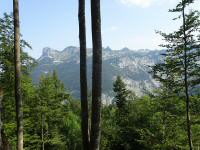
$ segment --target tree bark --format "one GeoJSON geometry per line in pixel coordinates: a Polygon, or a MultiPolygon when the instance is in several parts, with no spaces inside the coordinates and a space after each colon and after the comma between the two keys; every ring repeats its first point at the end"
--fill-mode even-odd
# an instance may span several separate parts
{"type": "Polygon", "coordinates": [[[193,150],[192,137],[191,125],[190,116],[190,100],[188,88],[188,71],[187,73],[188,68],[187,51],[187,40],[186,33],[185,24],[186,20],[185,19],[185,5],[183,0],[182,0],[183,6],[182,16],[183,18],[183,24],[184,40],[184,82],[185,94],[186,110],[187,126],[187,130],[188,142],[190,150],[193,150]]]}
{"type": "Polygon", "coordinates": [[[17,0],[13,0],[13,4],[14,20],[14,43],[15,65],[15,92],[16,110],[17,128],[17,150],[23,150],[23,109],[22,102],[21,85],[21,67],[20,50],[20,31],[19,14],[19,1],[17,0]]]}
{"type": "Polygon", "coordinates": [[[93,53],[93,63],[92,82],[92,112],[91,125],[91,129],[90,144],[91,150],[99,150],[100,144],[100,133],[101,127],[100,129],[101,123],[101,98],[102,70],[102,48],[101,29],[101,23],[100,4],[100,0],[91,0],[91,8],[92,28],[92,33],[93,53]]]}
{"type": "Polygon", "coordinates": [[[6,135],[5,134],[4,130],[2,128],[1,132],[3,145],[2,146],[2,150],[12,150],[12,148],[11,144],[10,144],[8,139],[6,135]]]}
{"type": "Polygon", "coordinates": [[[3,90],[0,89],[0,150],[3,149],[3,145],[2,136],[1,131],[2,133],[2,124],[3,126],[2,119],[2,106],[3,94],[3,90]]]}
{"type": "Polygon", "coordinates": [[[3,111],[3,107],[2,103],[3,97],[3,91],[4,90],[0,89],[0,150],[12,150],[12,148],[9,142],[7,137],[6,136],[4,132],[3,125],[2,117],[3,111]]]}
{"type": "Polygon", "coordinates": [[[42,136],[41,134],[42,138],[42,150],[45,150],[44,145],[44,118],[42,113],[42,131],[41,132],[42,136]]]}
{"type": "Polygon", "coordinates": [[[85,15],[85,0],[79,0],[79,10],[78,14],[79,24],[79,31],[80,49],[80,80],[81,98],[81,114],[82,120],[81,124],[82,128],[82,134],[83,148],[84,150],[88,150],[89,148],[89,132],[88,113],[88,104],[87,85],[87,57],[86,38],[86,34],[85,15]]]}

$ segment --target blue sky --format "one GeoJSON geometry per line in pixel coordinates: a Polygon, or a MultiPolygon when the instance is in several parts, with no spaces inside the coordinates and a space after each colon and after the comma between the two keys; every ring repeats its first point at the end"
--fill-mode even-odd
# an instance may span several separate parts
{"type": "MultiPolygon", "coordinates": [[[[155,34],[155,30],[161,30],[165,32],[170,32],[174,30],[178,27],[177,23],[171,20],[175,16],[171,13],[168,13],[168,9],[174,7],[179,0],[101,0],[102,24],[102,31],[103,45],[104,47],[109,46],[113,49],[120,49],[124,47],[127,47],[134,50],[139,49],[159,49],[158,45],[162,42],[162,38],[158,35],[155,34]]],[[[42,52],[42,48],[47,47],[47,46],[55,49],[62,50],[68,46],[79,46],[78,31],[78,20],[77,16],[78,12],[78,0],[20,0],[20,11],[21,31],[23,38],[30,43],[33,49],[28,51],[31,56],[38,58],[42,52]]],[[[91,41],[90,0],[86,0],[86,10],[87,32],[87,46],[92,48],[91,41]]],[[[5,12],[12,12],[12,0],[0,0],[0,17],[5,12]]],[[[195,5],[200,7],[200,1],[198,0],[195,5]]]]}

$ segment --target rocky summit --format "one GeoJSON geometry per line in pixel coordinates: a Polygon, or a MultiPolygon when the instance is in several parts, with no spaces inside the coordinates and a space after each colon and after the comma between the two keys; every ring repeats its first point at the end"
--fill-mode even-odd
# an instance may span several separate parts
{"type": "MultiPolygon", "coordinates": [[[[105,47],[107,48],[103,48],[103,60],[102,85],[103,95],[104,99],[109,99],[114,96],[112,90],[113,82],[117,76],[120,75],[128,86],[135,91],[136,95],[142,95],[146,91],[150,91],[157,86],[157,82],[153,80],[149,73],[150,67],[156,63],[161,61],[161,57],[160,54],[164,51],[156,50],[149,50],[145,49],[137,50],[131,50],[127,48],[124,48],[120,50],[113,50],[109,47],[105,47]]],[[[58,74],[59,78],[63,81],[66,87],[71,91],[74,96],[78,98],[80,94],[80,87],[79,68],[80,64],[79,57],[80,55],[78,47],[70,46],[61,51],[53,49],[48,47],[44,48],[41,57],[37,60],[39,65],[35,68],[32,73],[33,80],[36,84],[38,82],[41,75],[49,73],[55,70],[58,74]]],[[[88,71],[88,85],[89,91],[91,91],[92,75],[92,49],[87,49],[88,71]]]]}

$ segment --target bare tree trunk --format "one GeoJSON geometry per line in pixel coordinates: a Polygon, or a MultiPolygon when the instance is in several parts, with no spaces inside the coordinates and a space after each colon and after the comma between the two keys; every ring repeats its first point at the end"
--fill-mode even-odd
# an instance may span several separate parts
{"type": "MultiPolygon", "coordinates": [[[[165,146],[166,140],[166,112],[167,111],[163,110],[162,124],[162,145],[165,146]]],[[[162,149],[163,149],[163,148],[162,147],[162,149]]]]}
{"type": "Polygon", "coordinates": [[[0,150],[4,148],[3,147],[2,134],[1,136],[3,122],[2,121],[2,106],[3,94],[3,90],[0,89],[0,150]]]}
{"type": "Polygon", "coordinates": [[[93,52],[93,63],[92,82],[92,110],[91,129],[90,144],[91,150],[99,150],[100,144],[101,116],[101,98],[102,70],[102,48],[101,29],[101,23],[100,4],[100,0],[91,0],[91,4],[92,32],[93,52]]]}
{"type": "Polygon", "coordinates": [[[46,149],[44,147],[44,118],[42,113],[42,132],[41,130],[42,134],[41,132],[42,136],[42,150],[46,149]]]}
{"type": "MultiPolygon", "coordinates": [[[[187,126],[188,143],[190,148],[190,150],[193,150],[192,137],[191,125],[190,116],[190,100],[188,88],[188,71],[187,73],[188,69],[187,50],[187,39],[186,35],[185,22],[185,6],[182,7],[184,7],[182,13],[183,20],[183,24],[184,40],[184,82],[185,92],[186,110],[187,126]]],[[[184,3],[184,1],[182,0],[183,5],[184,3]]]]}
{"type": "Polygon", "coordinates": [[[0,89],[0,150],[12,150],[12,148],[9,142],[7,137],[6,136],[4,132],[3,125],[2,117],[3,111],[3,107],[2,103],[3,97],[3,91],[4,90],[0,89]]]}
{"type": "Polygon", "coordinates": [[[5,134],[4,130],[2,128],[1,132],[3,145],[1,150],[12,150],[12,148],[8,140],[8,139],[5,134]]]}
{"type": "Polygon", "coordinates": [[[17,128],[17,150],[23,150],[23,108],[22,103],[21,86],[21,67],[20,50],[20,35],[19,10],[19,1],[17,0],[13,0],[13,4],[14,20],[14,44],[15,62],[15,94],[16,106],[16,110],[17,128]]]}
{"type": "Polygon", "coordinates": [[[82,124],[81,122],[82,129],[83,150],[88,150],[89,148],[89,132],[88,113],[88,105],[87,86],[87,57],[86,38],[86,34],[85,15],[85,0],[79,0],[79,11],[78,15],[79,21],[79,31],[80,49],[80,80],[81,98],[81,107],[82,115],[81,113],[82,119],[82,124]]]}

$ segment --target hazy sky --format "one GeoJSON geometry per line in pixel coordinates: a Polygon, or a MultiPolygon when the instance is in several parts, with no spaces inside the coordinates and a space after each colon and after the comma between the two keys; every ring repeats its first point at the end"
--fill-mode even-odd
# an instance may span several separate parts
{"type": "MultiPolygon", "coordinates": [[[[161,43],[162,39],[160,36],[155,34],[155,30],[161,30],[165,32],[170,32],[176,29],[178,25],[177,23],[171,20],[175,16],[167,11],[169,8],[173,8],[179,0],[101,0],[102,24],[102,31],[103,45],[104,47],[109,46],[113,49],[120,49],[124,47],[127,47],[131,49],[159,49],[158,45],[161,43]]],[[[38,58],[41,54],[42,48],[47,47],[47,46],[55,49],[62,50],[68,46],[79,46],[78,31],[78,0],[20,0],[20,10],[21,32],[24,39],[30,43],[33,49],[28,51],[33,57],[38,58]]],[[[91,48],[91,33],[90,4],[90,0],[86,0],[87,34],[87,46],[91,48]]],[[[0,0],[0,18],[4,12],[12,12],[12,0],[0,0]]],[[[196,6],[200,6],[200,0],[197,0],[196,6]]]]}

